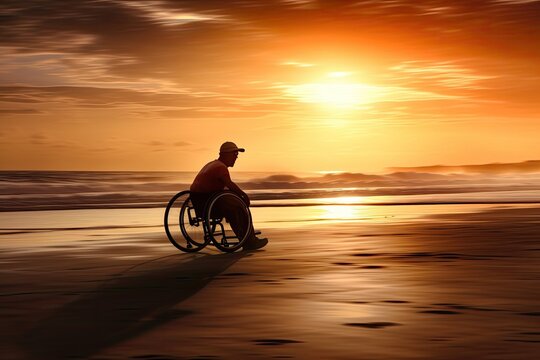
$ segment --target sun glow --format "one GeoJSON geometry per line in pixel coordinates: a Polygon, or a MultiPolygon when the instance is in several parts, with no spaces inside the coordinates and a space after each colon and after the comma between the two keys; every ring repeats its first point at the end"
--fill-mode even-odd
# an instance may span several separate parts
{"type": "Polygon", "coordinates": [[[301,84],[290,86],[285,90],[286,94],[295,98],[301,102],[319,104],[335,107],[346,108],[350,108],[374,102],[380,95],[377,87],[361,83],[353,82],[348,79],[352,73],[339,71],[340,72],[331,72],[326,75],[327,80],[323,82],[309,83],[301,84]]]}

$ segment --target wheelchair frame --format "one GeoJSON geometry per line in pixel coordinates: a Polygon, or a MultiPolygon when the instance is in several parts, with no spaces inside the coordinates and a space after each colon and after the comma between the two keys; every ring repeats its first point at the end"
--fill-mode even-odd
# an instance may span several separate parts
{"type": "Polygon", "coordinates": [[[216,193],[206,202],[202,216],[197,213],[191,199],[191,195],[190,191],[186,190],[178,193],[170,199],[164,214],[164,223],[165,231],[169,240],[175,247],[184,252],[196,252],[201,250],[211,243],[219,250],[223,252],[233,252],[239,249],[243,246],[249,235],[249,229],[252,228],[252,220],[250,211],[248,207],[240,197],[231,191],[224,191],[216,193]],[[231,201],[236,201],[241,205],[245,212],[247,221],[245,233],[240,240],[234,233],[232,237],[227,232],[224,225],[222,216],[214,217],[212,216],[219,200],[227,198],[231,201]],[[178,223],[172,222],[170,218],[172,211],[178,211],[179,206],[178,223]],[[189,232],[195,230],[198,237],[189,232]],[[178,233],[177,227],[179,227],[180,233],[178,233]],[[181,200],[181,204],[177,203],[181,200]]]}

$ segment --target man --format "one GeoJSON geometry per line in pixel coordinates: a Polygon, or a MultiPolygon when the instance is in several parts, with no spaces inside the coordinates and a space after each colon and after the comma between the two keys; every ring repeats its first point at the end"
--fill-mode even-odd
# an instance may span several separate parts
{"type": "MultiPolygon", "coordinates": [[[[195,178],[190,188],[192,201],[198,213],[202,214],[204,208],[207,201],[214,193],[222,191],[226,188],[235,193],[249,206],[250,202],[248,195],[243,191],[231,180],[228,167],[233,167],[240,151],[244,153],[245,149],[239,148],[232,142],[226,142],[221,145],[219,152],[219,158],[206,164],[200,171],[195,178]]],[[[252,224],[249,224],[249,228],[245,229],[246,222],[245,213],[242,208],[239,208],[239,204],[231,203],[222,203],[220,206],[221,210],[237,236],[240,237],[248,231],[248,237],[243,246],[243,250],[255,250],[263,247],[268,243],[267,239],[256,238],[252,224]]]]}

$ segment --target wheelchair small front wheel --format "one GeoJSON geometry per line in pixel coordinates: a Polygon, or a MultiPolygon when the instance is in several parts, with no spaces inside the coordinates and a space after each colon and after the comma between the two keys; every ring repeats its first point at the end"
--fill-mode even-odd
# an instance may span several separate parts
{"type": "Polygon", "coordinates": [[[208,202],[205,211],[205,222],[207,235],[218,250],[225,252],[233,252],[241,248],[251,234],[252,224],[252,220],[250,211],[248,207],[240,197],[234,193],[229,191],[225,191],[215,194],[208,202]]]}

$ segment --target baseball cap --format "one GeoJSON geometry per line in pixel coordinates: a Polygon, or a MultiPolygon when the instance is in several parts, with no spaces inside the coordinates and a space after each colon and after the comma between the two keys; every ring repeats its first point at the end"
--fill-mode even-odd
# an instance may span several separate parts
{"type": "Polygon", "coordinates": [[[220,149],[220,153],[232,152],[236,151],[243,152],[246,150],[243,148],[238,148],[236,144],[232,142],[225,142],[221,145],[220,149]]]}

